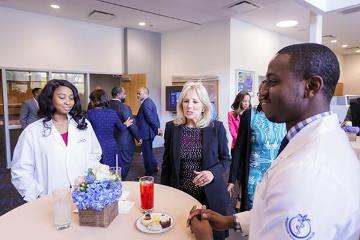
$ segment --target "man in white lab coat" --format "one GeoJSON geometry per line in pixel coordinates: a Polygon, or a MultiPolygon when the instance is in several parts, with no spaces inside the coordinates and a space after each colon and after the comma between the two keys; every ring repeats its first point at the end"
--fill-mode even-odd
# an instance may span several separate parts
{"type": "Polygon", "coordinates": [[[223,216],[210,210],[192,209],[190,216],[192,230],[198,239],[211,239],[210,229],[222,230],[230,228],[248,233],[250,240],[309,239],[343,240],[358,239],[360,232],[360,163],[353,151],[345,134],[339,126],[339,122],[336,115],[330,112],[330,101],[335,89],[340,74],[338,61],[334,53],[328,48],[320,44],[306,43],[288,46],[279,51],[269,64],[266,76],[266,90],[260,95],[260,103],[264,112],[269,120],[280,123],[285,122],[288,132],[282,143],[282,150],[256,189],[254,204],[252,211],[239,213],[232,216],[223,216]]]}

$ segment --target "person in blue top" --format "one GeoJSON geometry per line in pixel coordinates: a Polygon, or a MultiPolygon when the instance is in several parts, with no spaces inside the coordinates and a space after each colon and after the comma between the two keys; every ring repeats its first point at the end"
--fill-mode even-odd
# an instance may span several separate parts
{"type": "MultiPolygon", "coordinates": [[[[269,121],[262,110],[260,103],[256,108],[252,108],[245,111],[241,117],[241,122],[233,152],[228,183],[228,190],[231,194],[234,190],[234,184],[237,180],[241,187],[241,204],[240,209],[235,209],[238,211],[243,211],[250,210],[253,205],[253,201],[256,187],[273,161],[276,157],[282,140],[286,133],[286,128],[284,123],[274,123],[269,121]]],[[[261,96],[261,92],[264,91],[264,82],[259,87],[259,96],[261,96]]]]}
{"type": "Polygon", "coordinates": [[[104,90],[100,89],[96,89],[89,96],[91,103],[92,108],[87,112],[87,117],[93,127],[94,130],[102,149],[101,163],[105,164],[113,168],[116,164],[116,155],[119,153],[117,143],[115,139],[114,134],[115,128],[119,131],[125,131],[127,127],[132,126],[133,120],[129,118],[123,123],[120,120],[115,110],[108,108],[109,102],[106,94],[104,90]]]}

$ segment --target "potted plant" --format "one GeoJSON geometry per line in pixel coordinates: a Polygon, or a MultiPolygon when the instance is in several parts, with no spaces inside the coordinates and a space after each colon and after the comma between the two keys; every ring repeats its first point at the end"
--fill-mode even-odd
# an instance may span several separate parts
{"type": "Polygon", "coordinates": [[[118,174],[112,174],[107,165],[100,164],[92,169],[89,169],[87,175],[77,179],[74,190],[72,193],[73,200],[79,211],[79,223],[83,226],[88,226],[107,227],[118,214],[118,200],[122,193],[122,187],[120,177],[118,174]]]}

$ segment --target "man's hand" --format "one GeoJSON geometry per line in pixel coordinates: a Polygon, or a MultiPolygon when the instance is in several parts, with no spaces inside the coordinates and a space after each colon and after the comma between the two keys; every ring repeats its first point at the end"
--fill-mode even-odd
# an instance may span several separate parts
{"type": "Polygon", "coordinates": [[[163,135],[163,129],[159,128],[158,129],[158,135],[161,136],[163,135]]]}
{"type": "Polygon", "coordinates": [[[194,217],[191,222],[190,227],[191,231],[195,236],[197,240],[212,240],[213,238],[212,228],[211,227],[208,220],[204,219],[200,220],[196,217],[194,217]]]}
{"type": "Polygon", "coordinates": [[[222,231],[227,230],[233,226],[233,217],[231,216],[224,216],[218,213],[208,209],[197,209],[193,207],[188,218],[188,224],[192,223],[192,222],[194,218],[198,218],[202,221],[207,219],[213,229],[218,231],[222,231]]]}

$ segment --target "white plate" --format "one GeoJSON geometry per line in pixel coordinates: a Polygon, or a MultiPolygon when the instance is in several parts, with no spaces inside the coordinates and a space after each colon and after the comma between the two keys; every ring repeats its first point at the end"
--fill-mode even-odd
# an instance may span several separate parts
{"type": "Polygon", "coordinates": [[[168,217],[169,217],[171,221],[171,225],[168,227],[164,229],[158,230],[151,230],[149,229],[141,223],[141,219],[145,216],[144,215],[140,216],[136,221],[136,226],[138,230],[145,233],[149,233],[153,234],[166,232],[173,228],[174,224],[174,219],[170,216],[164,213],[155,212],[150,214],[158,214],[162,215],[163,214],[168,217]]]}

